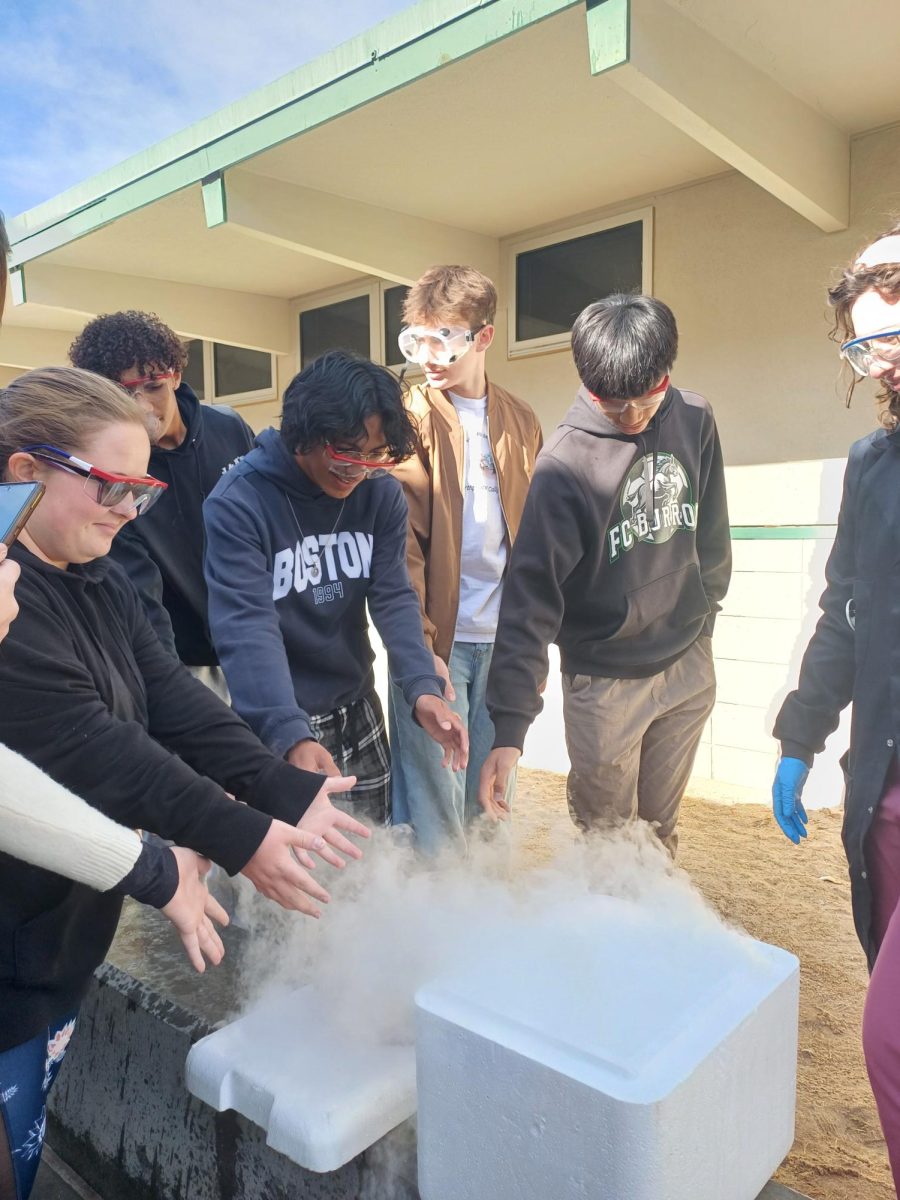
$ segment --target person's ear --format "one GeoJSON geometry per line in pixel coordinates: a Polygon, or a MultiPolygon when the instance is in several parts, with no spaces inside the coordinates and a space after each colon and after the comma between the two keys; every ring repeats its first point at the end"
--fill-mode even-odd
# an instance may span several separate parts
{"type": "Polygon", "coordinates": [[[10,456],[7,463],[6,475],[9,482],[19,483],[32,482],[40,478],[40,470],[37,460],[30,454],[18,450],[10,456]]]}
{"type": "Polygon", "coordinates": [[[182,371],[175,371],[172,381],[173,390],[177,390],[180,386],[182,382],[182,371]]]}
{"type": "Polygon", "coordinates": [[[476,335],[474,346],[477,352],[483,352],[487,350],[493,342],[495,330],[494,326],[489,324],[484,326],[476,335]]]}

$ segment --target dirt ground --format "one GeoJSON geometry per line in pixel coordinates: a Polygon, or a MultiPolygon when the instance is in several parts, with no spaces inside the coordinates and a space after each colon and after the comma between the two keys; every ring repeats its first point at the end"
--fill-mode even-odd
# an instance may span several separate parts
{"type": "MultiPolygon", "coordinates": [[[[833,809],[810,813],[809,842],[796,849],[780,833],[766,805],[686,797],[680,821],[679,863],[720,913],[761,940],[778,944],[797,954],[801,962],[801,1006],[796,1141],[776,1179],[815,1200],[895,1200],[884,1144],[865,1070],[859,1034],[867,976],[863,956],[853,928],[846,865],[840,839],[841,815],[833,809]]],[[[555,825],[568,822],[564,776],[523,769],[517,791],[516,819],[527,850],[538,858],[555,825]]]]}

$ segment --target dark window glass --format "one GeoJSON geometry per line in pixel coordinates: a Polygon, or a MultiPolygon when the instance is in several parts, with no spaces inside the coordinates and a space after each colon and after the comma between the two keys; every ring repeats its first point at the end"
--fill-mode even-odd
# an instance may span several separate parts
{"type": "Polygon", "coordinates": [[[203,350],[203,341],[198,339],[194,339],[186,343],[188,354],[188,362],[182,373],[183,381],[189,385],[200,400],[205,400],[203,350]]]}
{"type": "Polygon", "coordinates": [[[589,304],[614,292],[640,290],[642,283],[642,222],[632,223],[543,247],[516,255],[516,340],[521,341],[569,332],[579,312],[589,304]]]}
{"type": "Polygon", "coordinates": [[[405,360],[398,347],[398,337],[403,326],[402,315],[402,307],[409,289],[404,285],[398,285],[384,290],[384,335],[385,339],[384,354],[384,361],[386,365],[393,367],[405,365],[405,360]]]}
{"type": "Polygon", "coordinates": [[[215,396],[222,397],[270,389],[273,387],[271,355],[264,352],[215,343],[213,349],[215,384],[215,396]]]}
{"type": "Polygon", "coordinates": [[[344,349],[353,351],[366,357],[370,356],[369,296],[364,295],[306,311],[300,314],[301,367],[306,366],[325,351],[333,349],[344,349]]]}

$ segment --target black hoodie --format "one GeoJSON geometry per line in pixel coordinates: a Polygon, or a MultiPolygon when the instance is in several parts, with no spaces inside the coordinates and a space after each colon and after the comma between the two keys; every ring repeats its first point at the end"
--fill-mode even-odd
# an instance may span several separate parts
{"type": "Polygon", "coordinates": [[[538,459],[506,578],[487,693],[488,707],[495,726],[495,745],[522,748],[527,728],[542,707],[537,688],[548,670],[547,645],[553,641],[560,647],[562,672],[618,678],[646,677],[664,670],[681,656],[701,634],[711,634],[714,618],[730,580],[731,551],[722,454],[712,410],[702,397],[670,386],[660,408],[642,435],[621,433],[583,389],[538,459]]]}
{"type": "Polygon", "coordinates": [[[343,502],[325,494],[305,475],[274,428],[260,434],[255,448],[223,478],[205,504],[210,623],[235,708],[270,749],[282,755],[299,741],[313,738],[308,716],[327,713],[367,695],[374,688],[373,655],[368,636],[367,607],[386,647],[390,672],[412,708],[421,694],[443,694],[432,655],[426,648],[418,599],[409,580],[406,563],[407,506],[400,483],[387,476],[361,482],[343,502]]]}
{"type": "MultiPolygon", "coordinates": [[[[0,740],[111,818],[127,826],[144,828],[208,855],[233,873],[242,869],[257,850],[276,817],[295,825],[320,789],[321,776],[294,769],[266,750],[238,716],[161,647],[123,571],[106,557],[64,571],[40,560],[18,542],[9,554],[22,567],[16,593],[22,610],[0,648],[0,740]]],[[[76,1006],[112,941],[122,900],[0,853],[0,1052],[27,1040],[76,1006]]]]}
{"type": "Polygon", "coordinates": [[[209,631],[206,588],[203,572],[204,539],[202,504],[227,468],[252,447],[254,434],[239,415],[229,409],[201,404],[189,386],[183,383],[175,393],[187,433],[181,445],[174,449],[152,448],[148,472],[168,484],[168,489],[149,513],[125,526],[113,543],[111,556],[123,566],[140,595],[148,617],[165,647],[188,666],[215,666],[218,662],[209,631]]]}

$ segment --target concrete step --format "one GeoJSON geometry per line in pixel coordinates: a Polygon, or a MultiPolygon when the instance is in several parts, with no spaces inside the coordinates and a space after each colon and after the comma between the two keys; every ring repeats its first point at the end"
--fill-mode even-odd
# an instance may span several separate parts
{"type": "Polygon", "coordinates": [[[59,1158],[49,1146],[45,1145],[41,1163],[34,1187],[31,1193],[31,1200],[102,1200],[102,1198],[59,1158]]]}

